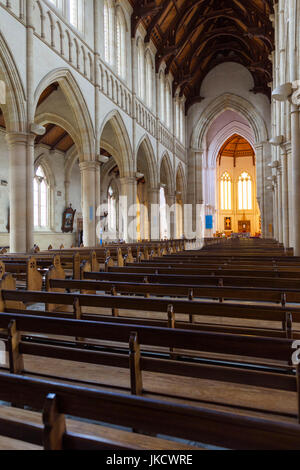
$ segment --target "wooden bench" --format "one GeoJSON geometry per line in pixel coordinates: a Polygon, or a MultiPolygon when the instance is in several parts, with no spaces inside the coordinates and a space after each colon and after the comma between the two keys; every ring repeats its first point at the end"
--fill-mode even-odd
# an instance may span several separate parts
{"type": "Polygon", "coordinates": [[[258,277],[299,278],[300,274],[300,270],[295,270],[291,267],[283,268],[276,268],[272,270],[265,269],[260,267],[256,267],[252,269],[236,268],[229,269],[220,267],[216,269],[203,267],[203,268],[189,266],[185,268],[179,267],[170,267],[167,265],[164,267],[159,267],[155,266],[151,267],[147,266],[142,266],[139,264],[121,267],[109,267],[106,272],[115,273],[143,273],[145,277],[147,274],[182,275],[192,275],[196,276],[201,275],[210,276],[224,276],[226,275],[231,276],[258,277]]]}
{"type": "Polygon", "coordinates": [[[115,273],[110,271],[108,272],[84,272],[82,276],[82,280],[94,279],[98,281],[103,281],[129,283],[143,283],[145,282],[158,285],[165,284],[178,284],[190,286],[204,285],[211,286],[222,286],[261,287],[288,288],[292,287],[296,289],[300,289],[300,278],[280,278],[272,276],[266,277],[229,276],[223,273],[214,275],[202,275],[196,276],[169,274],[171,275],[138,273],[115,273]]]}
{"type": "Polygon", "coordinates": [[[293,392],[297,392],[299,401],[298,379],[291,368],[287,368],[282,372],[277,372],[266,366],[260,370],[249,370],[241,366],[240,357],[244,358],[244,364],[251,365],[251,360],[245,358],[259,358],[262,364],[266,359],[289,363],[293,350],[291,340],[256,338],[247,338],[236,335],[227,335],[144,327],[137,325],[121,325],[44,317],[34,317],[23,314],[0,314],[0,327],[5,328],[8,324],[8,346],[10,362],[10,372],[31,374],[23,368],[23,355],[52,358],[77,362],[81,362],[130,369],[132,395],[139,395],[143,393],[142,371],[162,374],[211,380],[257,387],[293,392]],[[58,342],[58,336],[79,338],[79,335],[95,340],[102,340],[129,345],[129,361],[127,354],[121,354],[112,348],[112,352],[95,350],[90,346],[88,350],[83,344],[77,344],[75,349],[66,340],[58,342]],[[219,365],[213,364],[189,363],[188,354],[192,351],[198,351],[236,356],[236,362],[231,358],[231,367],[219,365]],[[166,353],[160,357],[156,351],[156,357],[141,357],[141,345],[164,348],[171,351],[171,358],[167,358],[166,353]],[[184,360],[177,361],[172,357],[175,349],[181,351],[186,351],[184,360]],[[47,344],[47,337],[42,335],[56,335],[55,343],[47,344]],[[24,341],[20,333],[26,332],[24,341]],[[31,336],[38,333],[38,337],[31,336]],[[43,337],[45,342],[41,343],[43,337]]]}
{"type": "MultiPolygon", "coordinates": [[[[140,311],[151,312],[152,316],[149,324],[163,326],[168,320],[168,310],[171,303],[173,309],[175,326],[201,330],[229,332],[236,332],[244,334],[297,338],[298,334],[293,325],[300,322],[300,307],[286,306],[245,305],[229,303],[205,302],[193,300],[193,295],[190,289],[186,286],[187,300],[180,300],[176,298],[147,298],[116,296],[116,290],[112,289],[112,295],[92,295],[64,294],[66,285],[81,287],[83,286],[76,281],[54,289],[60,292],[28,292],[15,290],[15,281],[7,275],[1,282],[0,287],[1,291],[0,311],[16,311],[25,309],[25,304],[39,303],[45,304],[47,311],[53,315],[57,312],[62,313],[65,309],[73,306],[75,299],[79,299],[80,307],[92,307],[103,309],[109,309],[114,317],[119,317],[119,310],[129,311],[126,321],[130,321],[133,311],[137,311],[138,321],[145,321],[140,311]],[[239,324],[231,325],[219,325],[208,323],[213,318],[223,318],[239,320],[239,324]],[[263,326],[247,327],[241,323],[247,320],[263,322],[263,326]],[[203,323],[207,322],[203,325],[197,321],[200,316],[203,323]],[[177,315],[185,317],[177,321],[177,315]],[[280,325],[282,328],[276,328],[274,324],[280,325]]],[[[96,289],[95,284],[84,284],[85,287],[96,289]]],[[[50,280],[50,286],[59,280],[50,280]]],[[[99,314],[99,320],[103,319],[105,314],[99,314]]],[[[144,285],[145,289],[149,289],[148,285],[144,285]]],[[[41,314],[36,310],[35,315],[41,314]]],[[[110,322],[110,317],[105,318],[110,322]]]]}
{"type": "Polygon", "coordinates": [[[198,284],[190,285],[188,289],[186,284],[167,284],[149,283],[148,279],[144,278],[144,283],[125,282],[85,281],[69,281],[51,280],[48,291],[56,289],[66,289],[86,291],[111,291],[113,287],[117,292],[125,294],[130,293],[148,295],[155,295],[177,297],[189,297],[191,301],[194,298],[202,298],[219,299],[222,301],[225,299],[246,301],[250,300],[258,303],[265,302],[281,303],[282,307],[289,303],[299,303],[300,299],[300,290],[286,287],[256,287],[234,286],[231,284],[227,286],[223,286],[223,282],[219,282],[214,286],[203,284],[198,284]]]}
{"type": "MultiPolygon", "coordinates": [[[[69,447],[71,441],[75,441],[65,427],[63,414],[87,420],[91,420],[134,429],[138,429],[140,433],[147,433],[158,434],[190,440],[230,449],[255,450],[298,450],[300,445],[300,429],[299,425],[255,418],[176,404],[164,403],[159,401],[102,392],[89,388],[76,387],[51,381],[32,379],[20,376],[0,374],[0,399],[6,401],[42,410],[44,409],[44,422],[47,426],[47,430],[44,435],[45,448],[56,450],[69,447]]],[[[39,443],[40,429],[34,435],[26,427],[26,422],[23,427],[13,426],[9,427],[4,425],[2,431],[16,437],[39,443]]],[[[81,435],[77,442],[76,448],[83,449],[101,449],[104,443],[95,438],[86,441],[81,435]]]]}

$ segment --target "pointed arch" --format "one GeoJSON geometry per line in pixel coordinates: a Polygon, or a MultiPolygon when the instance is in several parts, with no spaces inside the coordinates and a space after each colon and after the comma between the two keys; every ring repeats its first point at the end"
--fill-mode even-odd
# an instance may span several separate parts
{"type": "Polygon", "coordinates": [[[26,122],[27,117],[26,114],[26,99],[25,92],[18,70],[8,46],[1,33],[0,36],[0,78],[5,84],[6,103],[1,105],[6,125],[7,132],[25,132],[27,123],[26,122]]]}
{"type": "Polygon", "coordinates": [[[176,173],[176,179],[175,177],[176,185],[176,191],[182,191],[182,199],[183,203],[185,203],[186,197],[186,179],[185,174],[182,163],[180,162],[177,168],[176,173]],[[181,188],[178,188],[178,181],[180,181],[181,188]]]}
{"type": "Polygon", "coordinates": [[[119,168],[121,177],[133,176],[134,172],[134,164],[132,148],[128,132],[121,115],[118,110],[113,110],[103,120],[99,134],[100,136],[100,140],[98,144],[97,150],[100,149],[103,134],[108,125],[110,125],[112,129],[113,133],[110,139],[106,142],[111,146],[110,150],[119,168]],[[108,141],[113,139],[113,142],[108,141]]]}
{"type": "Polygon", "coordinates": [[[137,63],[138,85],[138,94],[140,99],[143,100],[145,99],[145,55],[144,44],[141,38],[142,37],[138,37],[136,44],[137,50],[137,63]]]}
{"type": "Polygon", "coordinates": [[[56,182],[55,175],[53,171],[51,166],[47,160],[48,156],[46,153],[42,152],[35,160],[34,165],[34,172],[35,174],[39,166],[41,166],[44,172],[46,178],[51,188],[55,188],[56,186],[56,182]]]}
{"type": "Polygon", "coordinates": [[[76,130],[78,134],[78,141],[80,141],[79,150],[80,148],[80,158],[82,161],[89,160],[93,160],[95,157],[94,141],[95,137],[94,129],[90,113],[87,106],[85,99],[77,82],[71,72],[67,69],[63,68],[64,69],[56,69],[52,71],[42,79],[36,89],[34,97],[36,109],[39,98],[44,90],[53,83],[58,82],[62,91],[64,94],[70,107],[74,113],[78,126],[76,130]]]}
{"type": "MultiPolygon", "coordinates": [[[[255,141],[253,132],[251,128],[244,124],[240,122],[236,121],[231,121],[230,123],[221,129],[215,137],[213,141],[209,150],[208,163],[209,167],[215,167],[219,153],[224,143],[235,134],[239,135],[249,142],[253,149],[255,148],[255,141]]],[[[226,113],[226,111],[223,112],[226,113]]]]}
{"type": "Polygon", "coordinates": [[[153,189],[158,187],[158,181],[157,166],[153,147],[149,138],[147,134],[145,134],[141,139],[137,147],[136,156],[136,161],[137,159],[140,148],[144,150],[144,154],[146,158],[148,171],[149,171],[149,187],[153,189]]]}
{"type": "Polygon", "coordinates": [[[256,108],[246,99],[230,93],[225,93],[209,104],[202,114],[193,131],[190,144],[192,149],[203,149],[204,147],[205,137],[213,121],[226,110],[231,110],[236,112],[245,118],[249,122],[254,134],[255,143],[258,144],[268,141],[268,132],[266,124],[264,120],[256,108]]]}
{"type": "Polygon", "coordinates": [[[145,56],[145,66],[146,88],[146,102],[147,106],[151,109],[153,108],[153,93],[154,73],[154,69],[153,62],[150,50],[149,51],[149,47],[146,51],[145,56]]]}
{"type": "Polygon", "coordinates": [[[126,37],[128,30],[127,24],[123,9],[119,4],[116,9],[116,62],[118,75],[125,80],[126,76],[127,56],[126,37]]]}
{"type": "Polygon", "coordinates": [[[161,183],[162,171],[164,171],[167,179],[167,191],[169,195],[174,194],[175,190],[175,186],[173,170],[170,158],[168,153],[166,152],[165,152],[162,157],[160,165],[160,181],[161,183]]]}
{"type": "Polygon", "coordinates": [[[54,113],[43,113],[36,116],[35,121],[38,124],[43,126],[48,123],[55,124],[59,126],[65,130],[71,137],[75,144],[77,149],[77,153],[79,154],[81,149],[81,142],[78,135],[77,130],[66,120],[60,116],[54,113]]]}
{"type": "Polygon", "coordinates": [[[72,148],[68,153],[67,157],[65,161],[65,179],[66,181],[70,181],[73,168],[78,159],[79,158],[78,153],[76,148],[72,148]]]}

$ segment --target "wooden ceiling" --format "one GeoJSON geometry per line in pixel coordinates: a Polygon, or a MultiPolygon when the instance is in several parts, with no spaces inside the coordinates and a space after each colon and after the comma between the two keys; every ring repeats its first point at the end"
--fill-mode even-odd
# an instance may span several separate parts
{"type": "Polygon", "coordinates": [[[35,145],[42,144],[48,146],[52,150],[58,150],[63,152],[67,152],[75,144],[70,136],[64,129],[57,125],[53,124],[45,124],[46,131],[45,135],[37,137],[35,141],[35,145]]]}
{"type": "Polygon", "coordinates": [[[236,162],[237,158],[252,157],[253,161],[253,165],[255,165],[255,153],[252,147],[248,141],[239,135],[235,134],[226,141],[222,147],[219,154],[219,163],[221,166],[221,159],[224,157],[229,157],[234,159],[234,167],[236,166],[236,162]]]}
{"type": "Polygon", "coordinates": [[[156,61],[156,71],[158,71],[162,61],[166,61],[166,73],[171,71],[174,76],[173,94],[180,87],[180,93],[186,96],[186,111],[194,103],[202,99],[199,93],[201,83],[210,70],[220,63],[232,61],[239,63],[247,67],[252,74],[254,79],[253,93],[264,93],[270,97],[270,90],[268,84],[272,79],[272,64],[269,57],[274,48],[274,33],[271,21],[269,17],[273,11],[272,0],[130,0],[134,9],[132,17],[132,37],[135,37],[137,28],[142,22],[146,30],[145,43],[152,39],[157,48],[156,61]]]}
{"type": "Polygon", "coordinates": [[[37,107],[39,107],[43,102],[47,100],[54,91],[58,90],[59,86],[60,85],[56,82],[54,83],[49,85],[42,93],[39,99],[37,107]]]}
{"type": "MultiPolygon", "coordinates": [[[[67,152],[74,145],[74,141],[71,137],[64,129],[57,125],[50,123],[45,125],[46,131],[45,135],[35,138],[35,145],[42,144],[46,145],[52,150],[58,150],[63,152],[67,152]]],[[[56,82],[47,87],[42,93],[39,99],[38,103],[37,108],[42,104],[48,100],[52,94],[59,88],[59,84],[56,82]]]]}

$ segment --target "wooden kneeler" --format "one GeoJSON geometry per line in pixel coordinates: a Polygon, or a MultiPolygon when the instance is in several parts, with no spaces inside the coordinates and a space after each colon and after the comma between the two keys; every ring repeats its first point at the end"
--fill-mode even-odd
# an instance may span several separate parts
{"type": "Polygon", "coordinates": [[[44,450],[49,450],[54,451],[63,450],[64,447],[63,442],[64,436],[66,433],[66,422],[64,414],[60,414],[57,403],[57,398],[55,394],[48,394],[44,407],[43,414],[43,425],[44,423],[43,440],[44,450]]]}

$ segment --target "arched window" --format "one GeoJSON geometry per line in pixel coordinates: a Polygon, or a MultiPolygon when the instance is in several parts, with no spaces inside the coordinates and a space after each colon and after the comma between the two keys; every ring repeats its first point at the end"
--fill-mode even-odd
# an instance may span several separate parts
{"type": "Polygon", "coordinates": [[[77,29],[82,32],[84,28],[83,29],[84,23],[84,9],[83,0],[69,0],[69,20],[72,25],[77,29]]]}
{"type": "Polygon", "coordinates": [[[47,181],[43,170],[41,166],[39,166],[35,174],[34,181],[34,224],[36,228],[47,228],[48,224],[48,197],[49,189],[47,181]]]}
{"type": "Polygon", "coordinates": [[[220,186],[221,206],[221,210],[231,210],[232,208],[232,183],[230,175],[226,172],[225,172],[221,178],[220,186]]]}
{"type": "Polygon", "coordinates": [[[117,72],[119,76],[125,79],[126,73],[126,25],[124,15],[121,9],[118,7],[116,18],[116,52],[117,72]]]}
{"type": "Polygon", "coordinates": [[[166,84],[166,123],[167,127],[171,128],[171,100],[172,102],[171,88],[169,83],[167,79],[166,84]]]}
{"type": "Polygon", "coordinates": [[[243,172],[239,178],[238,185],[238,202],[239,210],[252,210],[252,183],[250,175],[246,172],[243,172]]]}
{"type": "Polygon", "coordinates": [[[113,34],[113,30],[111,6],[108,0],[105,0],[104,3],[104,57],[105,61],[111,64],[113,60],[112,53],[112,41],[111,39],[113,34]]]}
{"type": "Polygon", "coordinates": [[[160,117],[162,122],[165,122],[165,90],[164,75],[162,71],[160,74],[159,80],[160,82],[160,117]]]}
{"type": "Polygon", "coordinates": [[[147,106],[151,109],[153,105],[152,100],[153,102],[153,94],[152,90],[153,84],[153,66],[151,57],[149,51],[146,55],[146,102],[147,106]]]}
{"type": "Polygon", "coordinates": [[[138,92],[139,96],[143,101],[145,97],[145,68],[145,66],[144,47],[141,39],[139,39],[138,42],[137,46],[138,60],[138,92]]]}

